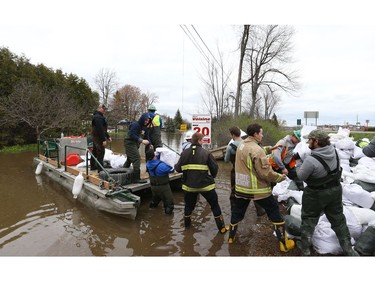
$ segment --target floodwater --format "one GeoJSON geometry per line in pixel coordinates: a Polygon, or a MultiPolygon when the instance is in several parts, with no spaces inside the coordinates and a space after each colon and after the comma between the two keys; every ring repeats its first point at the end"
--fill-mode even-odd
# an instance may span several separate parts
{"type": "MultiPolygon", "coordinates": [[[[141,202],[136,219],[131,220],[95,210],[73,199],[71,193],[44,175],[36,176],[32,160],[37,152],[14,154],[0,154],[1,171],[0,176],[0,256],[58,256],[62,257],[83,256],[115,256],[120,257],[143,256],[159,257],[174,256],[223,256],[288,256],[299,255],[298,249],[286,254],[279,251],[277,241],[273,234],[272,227],[265,216],[257,218],[252,202],[245,217],[239,226],[237,240],[231,246],[227,242],[227,236],[218,233],[210,207],[201,196],[192,217],[192,227],[186,231],[183,225],[183,215],[184,205],[182,190],[174,190],[175,209],[173,215],[165,215],[161,205],[156,209],[149,209],[151,194],[150,189],[137,194],[141,196],[141,202]]],[[[229,173],[232,165],[219,160],[220,171],[216,180],[219,199],[226,224],[230,223],[229,188],[229,173]]],[[[164,142],[173,149],[180,151],[181,135],[163,135],[164,142]]],[[[115,140],[112,145],[112,151],[120,153],[124,151],[123,140],[115,140]]]]}

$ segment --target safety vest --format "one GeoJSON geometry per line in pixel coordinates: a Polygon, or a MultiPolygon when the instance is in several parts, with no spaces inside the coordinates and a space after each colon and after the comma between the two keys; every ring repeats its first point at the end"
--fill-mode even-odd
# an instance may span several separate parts
{"type": "Polygon", "coordinates": [[[161,124],[160,119],[160,115],[158,114],[156,114],[152,120],[152,124],[151,122],[150,127],[160,127],[161,124]]]}
{"type": "MultiPolygon", "coordinates": [[[[273,158],[273,150],[271,155],[269,159],[271,166],[275,169],[273,170],[278,170],[280,169],[276,163],[275,162],[273,158]]],[[[295,167],[296,163],[296,161],[294,157],[292,157],[291,161],[287,164],[291,169],[295,167]]],[[[281,160],[283,161],[286,155],[288,146],[286,145],[283,150],[281,154],[281,160]]]]}

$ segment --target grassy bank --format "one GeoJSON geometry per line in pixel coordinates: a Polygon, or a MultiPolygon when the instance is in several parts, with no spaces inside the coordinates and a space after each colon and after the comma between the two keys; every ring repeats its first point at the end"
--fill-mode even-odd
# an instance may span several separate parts
{"type": "Polygon", "coordinates": [[[0,149],[0,153],[18,153],[23,152],[36,151],[37,149],[37,144],[30,144],[26,145],[17,145],[13,146],[5,147],[2,149],[0,149]]]}

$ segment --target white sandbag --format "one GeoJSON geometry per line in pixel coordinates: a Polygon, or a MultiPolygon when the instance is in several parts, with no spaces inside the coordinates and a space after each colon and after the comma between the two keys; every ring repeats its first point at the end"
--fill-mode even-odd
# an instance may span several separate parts
{"type": "Polygon", "coordinates": [[[372,198],[375,202],[375,190],[374,192],[370,192],[371,199],[372,198]]]}
{"type": "Polygon", "coordinates": [[[331,228],[331,226],[329,222],[325,220],[319,220],[312,237],[312,242],[314,250],[320,254],[332,254],[337,255],[342,253],[342,250],[337,237],[335,233],[331,228]]]}
{"type": "MultiPolygon", "coordinates": [[[[331,225],[326,216],[327,215],[322,215],[319,220],[314,232],[312,239],[313,246],[316,251],[321,254],[341,254],[342,250],[337,237],[334,231],[332,230],[331,225]]],[[[359,238],[362,232],[362,226],[357,219],[353,212],[345,206],[343,210],[349,231],[352,238],[351,241],[354,245],[355,239],[359,238]]],[[[351,207],[354,208],[359,208],[357,207],[351,207]]]]}
{"type": "Polygon", "coordinates": [[[290,215],[299,220],[300,222],[301,220],[301,215],[302,205],[296,204],[294,204],[290,209],[290,215]]]}
{"type": "Polygon", "coordinates": [[[124,155],[118,155],[112,154],[109,162],[111,167],[114,168],[122,168],[124,164],[126,161],[126,156],[124,155]]]}
{"type": "Polygon", "coordinates": [[[366,157],[363,157],[358,160],[358,164],[368,167],[369,169],[375,171],[375,159],[365,156],[366,157]]]}
{"type": "Polygon", "coordinates": [[[363,189],[360,185],[352,183],[353,184],[342,184],[343,191],[343,195],[352,202],[361,207],[365,208],[369,208],[374,204],[374,200],[371,198],[371,194],[363,189]]]}
{"type": "Polygon", "coordinates": [[[302,138],[306,140],[307,142],[307,139],[303,138],[306,136],[313,130],[317,129],[317,126],[310,126],[304,125],[301,130],[301,134],[302,138]]]}
{"type": "Polygon", "coordinates": [[[355,159],[359,159],[363,157],[367,157],[363,154],[362,148],[358,147],[359,146],[354,146],[353,153],[353,158],[355,159]]]}
{"type": "Polygon", "coordinates": [[[345,150],[353,150],[355,145],[355,143],[349,138],[344,138],[339,140],[335,143],[335,147],[338,149],[345,150]]]}
{"type": "Polygon", "coordinates": [[[311,151],[306,142],[300,141],[295,147],[293,151],[294,154],[298,153],[302,161],[304,161],[305,160],[307,156],[311,155],[311,151]]]}
{"type": "Polygon", "coordinates": [[[348,208],[353,214],[357,220],[359,224],[363,225],[367,225],[370,222],[374,220],[375,220],[375,211],[371,210],[371,209],[355,207],[356,206],[345,206],[345,208],[348,208]]]}
{"type": "Polygon", "coordinates": [[[341,161],[344,160],[349,160],[351,156],[352,152],[348,150],[346,150],[336,149],[336,150],[338,154],[338,156],[341,161]]]}
{"type": "Polygon", "coordinates": [[[157,154],[160,154],[160,160],[162,161],[171,167],[174,167],[175,163],[176,165],[177,153],[167,148],[161,147],[157,147],[156,150],[157,154]]]}
{"type": "Polygon", "coordinates": [[[111,162],[110,161],[111,158],[110,158],[113,153],[114,152],[109,149],[105,148],[105,153],[103,161],[111,162]]]}

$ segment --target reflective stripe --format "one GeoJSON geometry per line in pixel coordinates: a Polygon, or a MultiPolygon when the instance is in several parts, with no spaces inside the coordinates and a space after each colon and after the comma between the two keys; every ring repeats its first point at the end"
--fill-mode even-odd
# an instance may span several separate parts
{"type": "Polygon", "coordinates": [[[249,173],[251,185],[252,189],[258,189],[258,180],[256,176],[256,175],[253,174],[253,164],[251,160],[251,158],[249,155],[247,158],[247,166],[249,169],[249,173]]]}
{"type": "Polygon", "coordinates": [[[208,166],[207,165],[193,164],[186,164],[188,165],[184,165],[181,167],[182,171],[191,170],[208,170],[208,166]]]}
{"type": "Polygon", "coordinates": [[[247,166],[249,169],[250,186],[246,186],[238,185],[236,183],[235,190],[235,191],[245,194],[261,194],[270,193],[272,190],[270,186],[269,187],[259,188],[258,185],[258,181],[257,177],[253,172],[253,164],[249,155],[247,158],[247,166]]]}
{"type": "Polygon", "coordinates": [[[182,185],[182,189],[189,192],[204,192],[209,191],[215,189],[215,184],[211,184],[211,185],[205,187],[199,188],[192,188],[185,185],[182,185]]]}
{"type": "Polygon", "coordinates": [[[238,185],[235,186],[235,191],[240,192],[238,193],[249,194],[261,194],[270,193],[272,191],[271,188],[272,187],[267,187],[259,189],[254,189],[247,187],[245,187],[238,185]]]}

